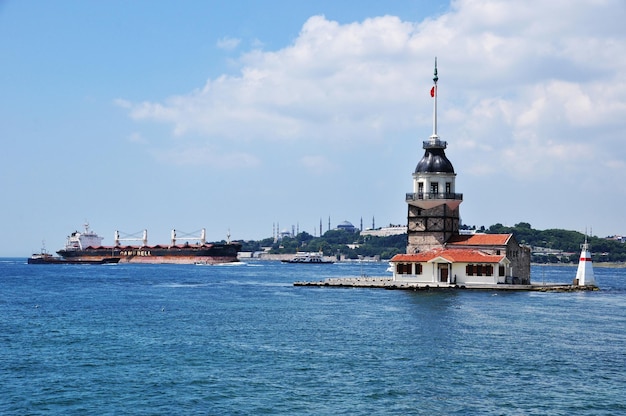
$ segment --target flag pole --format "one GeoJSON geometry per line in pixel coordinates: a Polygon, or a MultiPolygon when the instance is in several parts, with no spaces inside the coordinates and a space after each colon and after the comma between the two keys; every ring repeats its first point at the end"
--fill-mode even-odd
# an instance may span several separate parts
{"type": "Polygon", "coordinates": [[[433,122],[433,133],[432,137],[434,141],[438,138],[437,133],[437,83],[438,79],[437,68],[437,59],[435,56],[435,62],[434,75],[433,82],[434,80],[434,85],[432,90],[433,94],[432,94],[434,99],[433,122]]]}

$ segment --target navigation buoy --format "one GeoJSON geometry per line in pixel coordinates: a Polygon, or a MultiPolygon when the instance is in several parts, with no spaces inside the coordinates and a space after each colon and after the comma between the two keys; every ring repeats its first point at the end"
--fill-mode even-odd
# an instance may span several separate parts
{"type": "Polygon", "coordinates": [[[581,253],[576,276],[575,283],[580,286],[594,286],[596,285],[592,262],[591,256],[590,247],[587,241],[587,236],[585,236],[585,242],[581,246],[581,253]]]}

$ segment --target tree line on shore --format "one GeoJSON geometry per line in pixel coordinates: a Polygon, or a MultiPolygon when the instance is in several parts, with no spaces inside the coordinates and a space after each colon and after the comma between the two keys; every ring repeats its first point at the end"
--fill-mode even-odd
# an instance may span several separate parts
{"type": "MultiPolygon", "coordinates": [[[[329,230],[319,237],[315,237],[304,231],[292,237],[284,237],[279,240],[271,238],[255,241],[242,241],[242,251],[268,251],[272,254],[292,254],[298,251],[321,252],[328,256],[339,255],[343,258],[356,259],[376,256],[382,260],[389,259],[395,255],[406,252],[407,238],[406,234],[402,234],[383,237],[372,236],[343,230],[329,230]]],[[[536,230],[529,223],[521,222],[511,227],[499,223],[486,227],[473,227],[463,226],[462,229],[491,234],[512,233],[519,243],[532,247],[532,263],[578,263],[581,245],[585,240],[585,234],[579,232],[560,229],[536,230]]],[[[591,247],[593,262],[626,262],[626,244],[615,239],[586,236],[591,247]]]]}
{"type": "Polygon", "coordinates": [[[485,232],[490,233],[512,233],[520,244],[531,246],[533,250],[531,260],[535,263],[570,263],[577,264],[579,259],[581,247],[586,237],[591,249],[593,262],[626,262],[626,244],[614,238],[600,238],[596,236],[586,236],[582,232],[560,229],[534,230],[530,224],[525,222],[521,222],[512,227],[508,227],[498,223],[489,227],[485,232]]]}

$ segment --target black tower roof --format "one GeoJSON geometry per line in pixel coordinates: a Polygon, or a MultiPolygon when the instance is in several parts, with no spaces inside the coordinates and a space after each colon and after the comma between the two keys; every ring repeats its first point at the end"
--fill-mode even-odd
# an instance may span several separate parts
{"type": "Polygon", "coordinates": [[[423,147],[425,151],[424,155],[417,165],[414,173],[444,173],[455,174],[454,169],[452,164],[446,156],[445,154],[445,150],[447,143],[436,138],[437,139],[432,139],[423,143],[423,147]]]}

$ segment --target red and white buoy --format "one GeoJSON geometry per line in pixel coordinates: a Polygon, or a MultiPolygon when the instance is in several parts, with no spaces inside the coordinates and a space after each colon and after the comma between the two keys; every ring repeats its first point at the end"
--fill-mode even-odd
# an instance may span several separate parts
{"type": "Polygon", "coordinates": [[[591,254],[589,245],[587,241],[587,237],[585,235],[585,242],[581,246],[581,253],[576,276],[576,280],[577,285],[582,286],[594,286],[596,285],[594,273],[592,263],[591,254]]]}

